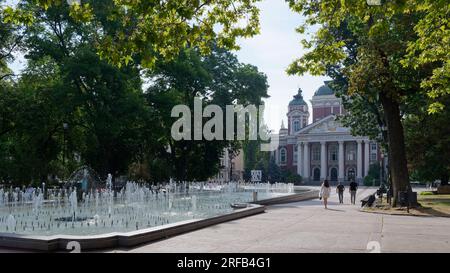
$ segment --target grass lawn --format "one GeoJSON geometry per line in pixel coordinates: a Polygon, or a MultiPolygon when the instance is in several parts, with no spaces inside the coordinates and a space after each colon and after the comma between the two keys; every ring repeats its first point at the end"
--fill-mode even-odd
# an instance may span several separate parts
{"type": "Polygon", "coordinates": [[[369,208],[363,208],[363,211],[375,213],[380,213],[398,215],[426,216],[450,217],[450,195],[436,195],[429,193],[431,194],[418,194],[418,201],[421,206],[416,208],[411,208],[408,214],[407,208],[393,208],[387,203],[385,197],[382,204],[378,198],[376,203],[373,207],[369,208]]]}
{"type": "Polygon", "coordinates": [[[444,214],[442,215],[435,215],[438,216],[445,216],[450,217],[450,195],[446,194],[448,195],[418,195],[418,200],[420,204],[421,204],[424,211],[429,210],[437,214],[444,214]]]}

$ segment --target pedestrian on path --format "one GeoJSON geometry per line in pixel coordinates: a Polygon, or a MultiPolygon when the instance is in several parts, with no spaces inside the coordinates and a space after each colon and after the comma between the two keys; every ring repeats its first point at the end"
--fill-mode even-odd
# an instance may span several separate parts
{"type": "Polygon", "coordinates": [[[358,186],[358,185],[353,179],[351,183],[350,182],[350,187],[351,203],[354,204],[355,204],[356,200],[356,194],[358,186]]]}
{"type": "Polygon", "coordinates": [[[344,185],[340,182],[339,181],[337,188],[336,186],[336,191],[339,197],[339,203],[342,204],[343,204],[343,197],[345,189],[344,185]]]}
{"type": "Polygon", "coordinates": [[[327,202],[331,192],[331,188],[329,184],[328,180],[324,180],[323,185],[322,183],[321,189],[319,194],[319,198],[322,199],[324,204],[326,210],[327,208],[327,202]]]}

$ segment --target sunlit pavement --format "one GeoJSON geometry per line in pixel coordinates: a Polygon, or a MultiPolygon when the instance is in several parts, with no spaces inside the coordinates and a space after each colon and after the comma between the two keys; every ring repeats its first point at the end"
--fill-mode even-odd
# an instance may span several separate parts
{"type": "Polygon", "coordinates": [[[338,204],[337,196],[333,191],[329,204],[329,209],[325,210],[320,200],[315,200],[281,205],[269,206],[265,213],[213,226],[157,242],[130,249],[123,249],[109,250],[105,252],[258,252],[395,252],[450,252],[450,218],[430,217],[394,216],[359,212],[360,204],[359,200],[376,191],[374,188],[363,188],[358,191],[356,205],[350,205],[350,196],[346,190],[343,206],[338,204]]]}

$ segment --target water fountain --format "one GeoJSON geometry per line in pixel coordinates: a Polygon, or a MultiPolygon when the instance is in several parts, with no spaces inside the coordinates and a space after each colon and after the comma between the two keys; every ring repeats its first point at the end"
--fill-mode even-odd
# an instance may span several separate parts
{"type": "Polygon", "coordinates": [[[66,183],[64,187],[67,189],[71,187],[76,188],[81,191],[87,192],[93,189],[101,188],[105,188],[105,182],[101,180],[98,174],[91,168],[87,166],[82,166],[72,173],[66,183]]]}
{"type": "Polygon", "coordinates": [[[156,228],[169,224],[187,221],[206,219],[235,212],[231,204],[247,204],[253,201],[253,191],[258,192],[258,201],[290,196],[293,192],[293,185],[281,183],[272,184],[260,183],[230,182],[226,183],[215,181],[191,182],[184,181],[164,183],[153,185],[141,184],[130,181],[121,189],[115,191],[113,187],[113,178],[110,173],[105,181],[101,181],[93,170],[87,167],[83,167],[76,171],[62,189],[47,188],[44,196],[44,188],[0,189],[0,233],[11,233],[28,236],[72,235],[78,236],[107,234],[113,232],[129,232],[143,229],[156,228]]]}
{"type": "MultiPolygon", "coordinates": [[[[10,191],[0,190],[0,216],[9,219],[8,214],[15,219],[18,231],[22,234],[48,235],[59,234],[81,235],[98,234],[115,231],[127,231],[134,230],[137,224],[142,227],[142,222],[151,227],[191,219],[202,219],[233,211],[229,204],[253,202],[252,193],[255,189],[258,193],[258,201],[288,194],[292,191],[286,184],[276,184],[272,185],[241,183],[237,182],[223,183],[214,181],[204,182],[183,182],[162,184],[152,187],[129,181],[120,191],[113,192],[112,187],[112,177],[110,174],[105,183],[97,183],[104,186],[95,189],[89,185],[80,187],[89,190],[80,192],[77,186],[55,190],[49,190],[45,200],[42,188],[20,191],[10,191]],[[71,228],[66,231],[66,226],[71,228]]],[[[11,227],[5,222],[0,223],[0,232],[11,232],[11,227]]],[[[81,180],[86,178],[85,171],[81,180]]]]}

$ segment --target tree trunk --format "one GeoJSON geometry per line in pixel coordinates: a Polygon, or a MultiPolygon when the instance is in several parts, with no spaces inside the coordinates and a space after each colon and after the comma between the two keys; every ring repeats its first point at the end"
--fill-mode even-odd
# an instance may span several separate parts
{"type": "Polygon", "coordinates": [[[380,94],[380,98],[383,108],[388,131],[389,151],[389,164],[392,178],[393,194],[393,206],[397,206],[398,191],[406,191],[410,185],[407,164],[406,154],[404,140],[404,132],[401,120],[400,111],[398,102],[391,97],[383,90],[380,94]]]}

